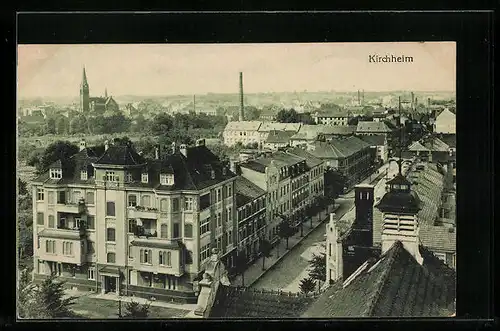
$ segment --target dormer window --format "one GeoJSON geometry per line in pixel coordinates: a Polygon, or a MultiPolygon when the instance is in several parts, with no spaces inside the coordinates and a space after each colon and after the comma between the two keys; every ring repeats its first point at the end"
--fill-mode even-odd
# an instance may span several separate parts
{"type": "Polygon", "coordinates": [[[50,172],[50,178],[53,179],[61,179],[62,177],[62,169],[50,169],[49,174],[50,172]]]}
{"type": "Polygon", "coordinates": [[[88,179],[88,175],[87,170],[82,170],[81,173],[81,180],[86,180],[88,179]]]}
{"type": "Polygon", "coordinates": [[[142,173],[141,178],[141,182],[144,183],[148,183],[148,173],[142,173]]]}
{"type": "Polygon", "coordinates": [[[126,181],[129,182],[129,183],[133,181],[133,178],[132,173],[128,172],[127,174],[126,172],[126,181]]]}
{"type": "Polygon", "coordinates": [[[213,170],[211,170],[211,179],[215,179],[215,171],[213,170]]]}
{"type": "Polygon", "coordinates": [[[163,185],[169,185],[167,184],[168,180],[168,175],[166,174],[160,174],[160,184],[163,185]]]}

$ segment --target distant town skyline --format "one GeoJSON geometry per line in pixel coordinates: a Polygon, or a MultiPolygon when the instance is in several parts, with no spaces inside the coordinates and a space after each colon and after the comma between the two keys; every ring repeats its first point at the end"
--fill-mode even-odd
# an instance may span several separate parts
{"type": "Polygon", "coordinates": [[[427,42],[423,43],[320,43],[298,44],[150,44],[106,45],[18,45],[18,98],[50,97],[55,98],[78,98],[83,66],[86,70],[91,96],[101,96],[106,88],[110,96],[160,96],[204,94],[212,93],[238,94],[238,73],[243,72],[244,92],[248,94],[264,93],[309,92],[354,92],[359,89],[368,92],[416,91],[423,92],[454,92],[456,84],[456,50],[454,42],[427,42]],[[371,62],[370,57],[380,59],[386,55],[394,60],[398,57],[412,58],[411,62],[395,63],[371,62]]]}

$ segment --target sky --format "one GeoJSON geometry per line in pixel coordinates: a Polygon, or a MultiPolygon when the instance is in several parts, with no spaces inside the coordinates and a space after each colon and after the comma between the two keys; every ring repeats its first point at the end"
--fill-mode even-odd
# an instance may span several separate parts
{"type": "Polygon", "coordinates": [[[411,91],[455,91],[456,79],[456,48],[454,42],[425,42],[421,43],[313,43],[291,44],[109,44],[67,45],[18,45],[18,96],[23,97],[78,97],[83,65],[86,70],[91,96],[103,95],[106,87],[109,95],[186,95],[212,93],[238,93],[239,83],[239,72],[243,72],[245,93],[311,91],[382,91],[406,90],[411,91]],[[413,63],[369,63],[369,55],[380,55],[413,56],[413,63]]]}

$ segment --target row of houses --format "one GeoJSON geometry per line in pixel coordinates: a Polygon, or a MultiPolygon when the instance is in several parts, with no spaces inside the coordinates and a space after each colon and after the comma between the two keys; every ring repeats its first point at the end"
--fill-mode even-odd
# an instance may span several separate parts
{"type": "Polygon", "coordinates": [[[300,148],[294,148],[226,166],[205,145],[205,140],[199,139],[194,146],[172,145],[169,150],[157,149],[155,159],[146,159],[129,144],[124,146],[106,143],[104,150],[89,147],[81,140],[79,153],[65,159],[60,159],[50,165],[49,170],[32,180],[34,229],[34,280],[39,281],[51,274],[55,274],[67,281],[67,285],[78,289],[147,297],[153,296],[160,300],[197,301],[193,284],[199,279],[209,263],[211,248],[218,248],[220,257],[228,267],[233,266],[235,256],[241,252],[250,260],[256,255],[259,241],[265,238],[274,243],[278,237],[278,224],[285,217],[296,226],[305,221],[307,209],[324,193],[324,162],[300,148]]]}

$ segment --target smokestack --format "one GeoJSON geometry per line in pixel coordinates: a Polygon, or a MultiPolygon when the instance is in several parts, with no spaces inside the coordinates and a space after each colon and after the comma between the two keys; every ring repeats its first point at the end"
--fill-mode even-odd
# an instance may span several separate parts
{"type": "Polygon", "coordinates": [[[359,88],[358,91],[358,105],[361,105],[360,92],[359,88]]]}
{"type": "Polygon", "coordinates": [[[239,81],[240,99],[240,106],[239,121],[244,121],[244,103],[243,84],[243,74],[241,71],[239,74],[239,81]]]}
{"type": "Polygon", "coordinates": [[[414,109],[415,107],[415,99],[414,92],[411,92],[411,109],[414,109]]]}
{"type": "Polygon", "coordinates": [[[362,93],[362,105],[364,105],[364,104],[365,100],[364,102],[365,93],[363,88],[362,93]]]}
{"type": "Polygon", "coordinates": [[[193,110],[196,114],[196,97],[197,96],[193,95],[193,110]]]}
{"type": "Polygon", "coordinates": [[[429,113],[430,110],[431,98],[428,98],[427,101],[427,108],[429,109],[427,109],[429,113]]]}

